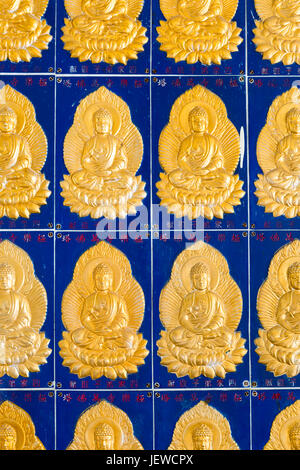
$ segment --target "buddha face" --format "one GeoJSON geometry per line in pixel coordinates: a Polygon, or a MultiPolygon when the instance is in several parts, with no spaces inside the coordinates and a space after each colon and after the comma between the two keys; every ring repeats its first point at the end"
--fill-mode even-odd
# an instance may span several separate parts
{"type": "Polygon", "coordinates": [[[0,9],[3,11],[11,11],[11,12],[15,11],[19,9],[20,3],[21,0],[1,0],[0,3],[0,9]]]}
{"type": "Polygon", "coordinates": [[[191,276],[192,284],[195,289],[200,291],[204,291],[208,288],[209,284],[209,273],[207,268],[204,264],[200,263],[196,263],[198,264],[194,265],[191,271],[191,276]]]}
{"type": "Polygon", "coordinates": [[[296,290],[300,290],[300,263],[294,263],[294,264],[290,266],[287,273],[289,282],[291,288],[296,290]]]}
{"type": "Polygon", "coordinates": [[[299,1],[297,0],[273,0],[273,8],[276,13],[278,11],[280,15],[289,18],[293,17],[295,15],[299,15],[300,13],[300,8],[299,1]]]}
{"type": "Polygon", "coordinates": [[[296,423],[290,430],[289,432],[289,436],[291,448],[291,450],[300,450],[300,423],[296,423]]]}
{"type": "Polygon", "coordinates": [[[5,106],[1,109],[0,107],[0,133],[5,134],[10,134],[15,133],[16,130],[17,120],[16,114],[9,108],[5,106]]]}
{"type": "Polygon", "coordinates": [[[203,424],[195,428],[192,435],[193,445],[193,450],[212,450],[213,448],[213,437],[211,429],[207,426],[207,425],[203,424]]]}
{"type": "Polygon", "coordinates": [[[189,124],[192,132],[197,133],[203,133],[207,131],[208,125],[208,117],[206,112],[203,108],[197,107],[196,107],[190,112],[189,117],[189,124]]]}
{"type": "Polygon", "coordinates": [[[94,118],[94,122],[95,130],[97,134],[106,135],[111,134],[113,125],[112,117],[110,113],[106,110],[104,109],[100,109],[95,113],[94,118]]]}
{"type": "Polygon", "coordinates": [[[102,16],[100,15],[111,13],[115,7],[117,2],[117,0],[82,0],[82,4],[81,5],[82,11],[91,16],[102,16]]]}
{"type": "Polygon", "coordinates": [[[114,432],[112,428],[107,424],[105,423],[100,425],[96,428],[94,436],[95,446],[95,450],[113,450],[114,448],[114,432]]]}
{"type": "Polygon", "coordinates": [[[3,291],[9,291],[13,289],[14,288],[15,280],[15,273],[13,267],[10,265],[5,263],[1,263],[3,264],[0,264],[0,290],[3,291]]]}
{"type": "Polygon", "coordinates": [[[8,424],[4,424],[0,425],[0,450],[16,450],[17,436],[15,429],[10,425],[8,424]]]}
{"type": "Polygon", "coordinates": [[[290,110],[287,115],[287,126],[290,132],[297,135],[300,135],[300,109],[294,108],[290,110]]]}
{"type": "Polygon", "coordinates": [[[94,281],[96,289],[96,290],[101,291],[106,291],[111,290],[113,283],[113,273],[111,269],[108,265],[103,264],[99,264],[96,268],[94,272],[94,281]]]}
{"type": "Polygon", "coordinates": [[[178,0],[178,7],[177,7],[179,12],[184,14],[184,16],[188,16],[192,18],[196,18],[206,14],[210,9],[212,1],[213,0],[178,0]]]}

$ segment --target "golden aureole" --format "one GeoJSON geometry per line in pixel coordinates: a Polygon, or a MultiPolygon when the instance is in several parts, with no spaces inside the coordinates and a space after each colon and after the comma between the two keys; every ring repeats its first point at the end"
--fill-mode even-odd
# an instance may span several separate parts
{"type": "Polygon", "coordinates": [[[226,373],[236,371],[236,365],[243,362],[242,357],[248,352],[244,347],[245,342],[240,333],[235,331],[239,324],[242,313],[242,296],[239,288],[230,275],[227,261],[219,251],[204,242],[199,241],[183,251],[176,259],[173,266],[170,280],[161,292],[159,304],[160,314],[160,319],[166,330],[161,332],[161,338],[157,341],[158,349],[158,354],[161,358],[161,364],[167,367],[169,373],[174,373],[178,377],[188,376],[193,379],[202,375],[211,378],[218,376],[224,378],[226,373]]]}
{"type": "Polygon", "coordinates": [[[265,445],[264,450],[300,450],[300,400],[294,401],[294,403],[283,410],[276,416],[272,425],[270,434],[270,438],[267,444],[265,445]]]}
{"type": "Polygon", "coordinates": [[[234,173],[240,158],[240,140],[238,132],[227,116],[227,110],[222,100],[216,95],[199,84],[187,91],[174,102],[170,114],[169,122],[161,133],[159,143],[159,161],[165,172],[160,174],[160,180],[156,185],[159,190],[157,194],[161,199],[161,205],[166,206],[169,213],[173,213],[177,217],[186,217],[193,219],[202,216],[210,220],[214,217],[223,218],[224,213],[234,213],[234,206],[240,205],[240,199],[246,194],[242,189],[243,183],[234,173]]]}
{"type": "Polygon", "coordinates": [[[49,183],[41,172],[47,156],[47,139],[41,127],[36,120],[35,110],[32,104],[26,97],[6,84],[0,91],[0,217],[6,216],[13,219],[20,217],[29,218],[30,213],[40,213],[40,206],[46,204],[46,199],[51,193],[48,189],[49,183]]]}
{"type": "Polygon", "coordinates": [[[80,417],[77,422],[72,443],[68,446],[67,450],[143,450],[143,448],[138,440],[134,436],[132,423],[126,413],[120,409],[104,400],[88,408],[80,417]]]}
{"type": "Polygon", "coordinates": [[[238,4],[238,0],[160,0],[160,6],[163,14],[167,21],[161,21],[157,31],[159,35],[157,39],[161,45],[160,49],[166,52],[168,58],[173,58],[176,62],[185,61],[189,64],[200,62],[205,65],[220,64],[223,59],[232,59],[231,53],[238,50],[238,45],[244,40],[239,36],[242,30],[238,28],[236,22],[231,21],[236,12],[238,4]]]}
{"type": "Polygon", "coordinates": [[[42,55],[42,50],[48,49],[48,45],[52,38],[50,34],[51,27],[47,25],[46,20],[41,19],[47,8],[49,0],[0,0],[0,61],[4,61],[8,60],[12,62],[30,62],[32,58],[40,58],[42,55]]]}
{"type": "Polygon", "coordinates": [[[138,366],[144,364],[144,358],[150,353],[146,348],[147,342],[138,331],[143,320],[145,305],[144,295],[141,287],[132,275],[130,263],[124,253],[103,241],[88,250],[78,259],[75,267],[72,281],[64,292],[62,303],[62,319],[67,331],[63,333],[63,339],[59,344],[61,349],[60,354],[63,359],[63,365],[69,367],[71,373],[77,374],[79,378],[90,376],[93,380],[104,376],[111,379],[126,378],[128,374],[138,372],[138,366]]]}
{"type": "Polygon", "coordinates": [[[24,410],[10,401],[3,401],[0,406],[0,450],[7,451],[16,450],[20,450],[24,451],[29,450],[45,450],[45,447],[35,434],[35,426],[29,414],[24,410]]]}
{"type": "Polygon", "coordinates": [[[204,401],[200,401],[196,406],[183,413],[176,424],[169,450],[239,450],[238,446],[231,436],[231,431],[229,422],[221,413],[204,401]]]}
{"type": "Polygon", "coordinates": [[[146,29],[137,18],[138,18],[143,8],[144,0],[65,0],[64,4],[70,19],[65,19],[65,25],[62,29],[63,33],[62,40],[64,43],[64,49],[70,51],[72,58],[78,58],[81,63],[89,60],[93,63],[105,62],[111,64],[121,63],[126,65],[128,60],[137,59],[138,52],[143,51],[144,44],[149,40],[145,35],[146,29]]]}
{"type": "Polygon", "coordinates": [[[272,104],[267,115],[267,121],[259,136],[257,144],[257,156],[258,162],[263,171],[263,175],[259,174],[258,179],[255,183],[257,190],[255,193],[258,198],[258,205],[265,207],[265,212],[272,213],[274,217],[283,216],[287,218],[293,218],[300,215],[300,90],[296,87],[292,87],[289,91],[277,97],[272,104]]]}
{"type": "Polygon", "coordinates": [[[257,346],[256,351],[260,357],[259,362],[266,365],[266,369],[271,372],[276,376],[285,375],[292,377],[296,376],[300,371],[300,315],[299,311],[300,297],[300,240],[296,240],[284,246],[276,252],[270,264],[267,278],[262,285],[259,290],[257,298],[257,305],[258,315],[263,328],[259,330],[259,338],[254,341],[257,346]]]}
{"type": "Polygon", "coordinates": [[[47,309],[47,295],[44,287],[35,276],[33,264],[27,253],[22,249],[6,240],[0,243],[0,377],[7,375],[14,378],[21,376],[28,377],[30,372],[39,372],[40,365],[45,364],[52,350],[48,348],[49,341],[40,330],[45,321],[47,309]]]}
{"type": "Polygon", "coordinates": [[[142,138],[137,128],[132,122],[129,108],[123,100],[103,86],[81,101],[76,111],[73,124],[67,134],[64,143],[64,158],[65,164],[70,174],[64,176],[64,181],[60,182],[63,189],[61,194],[64,198],[64,205],[69,206],[72,212],[78,213],[80,217],[89,216],[93,218],[99,218],[103,216],[109,219],[122,218],[136,214],[136,208],[142,205],[142,201],[146,194],[144,190],[145,185],[140,176],[135,176],[140,166],[143,155],[143,143],[142,138]]]}
{"type": "Polygon", "coordinates": [[[299,0],[255,0],[255,8],[262,21],[255,21],[256,27],[253,31],[255,36],[253,41],[256,45],[256,51],[263,54],[263,59],[268,60],[273,64],[281,62],[285,65],[300,64],[300,5],[299,0]]]}

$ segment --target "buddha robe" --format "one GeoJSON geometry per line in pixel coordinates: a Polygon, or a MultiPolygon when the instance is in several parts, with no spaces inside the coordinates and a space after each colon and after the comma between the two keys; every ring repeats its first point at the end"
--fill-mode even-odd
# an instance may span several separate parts
{"type": "Polygon", "coordinates": [[[276,0],[273,5],[273,10],[275,15],[268,18],[264,21],[264,27],[272,34],[281,36],[285,36],[290,39],[296,39],[300,34],[300,5],[298,0],[291,1],[281,0],[276,0]]]}
{"type": "Polygon", "coordinates": [[[277,318],[278,324],[267,332],[268,339],[275,345],[290,348],[299,348],[300,334],[300,291],[289,291],[281,297],[279,302],[276,316],[277,318]]]}
{"type": "Polygon", "coordinates": [[[127,158],[123,144],[119,139],[112,135],[106,135],[104,136],[97,134],[88,141],[84,147],[81,162],[83,169],[73,173],[72,178],[73,183],[80,187],[91,189],[101,189],[103,185],[108,184],[113,188],[129,188],[132,183],[132,178],[127,171],[127,158]]]}
{"type": "Polygon", "coordinates": [[[0,26],[3,32],[7,31],[17,33],[27,33],[34,32],[37,28],[41,21],[33,14],[34,10],[34,4],[33,0],[2,0],[0,3],[0,26]]]}
{"type": "Polygon", "coordinates": [[[266,178],[269,183],[273,186],[288,190],[297,190],[300,186],[300,139],[297,139],[293,134],[285,137],[279,142],[276,153],[275,160],[277,168],[267,173],[266,178]]]}
{"type": "Polygon", "coordinates": [[[221,347],[228,346],[232,338],[232,333],[225,327],[225,314],[221,299],[214,293],[210,291],[203,293],[198,291],[194,291],[186,296],[182,302],[179,315],[179,323],[182,325],[170,331],[170,338],[173,343],[178,346],[190,348],[195,348],[200,347],[206,342],[212,346],[221,347]]]}
{"type": "Polygon", "coordinates": [[[72,334],[72,338],[75,344],[79,346],[97,350],[102,348],[109,349],[115,349],[118,347],[129,348],[132,346],[134,335],[133,331],[127,327],[129,318],[125,301],[117,295],[111,292],[104,294],[100,292],[96,292],[91,295],[85,300],[81,316],[81,321],[83,328],[76,329],[72,334]]]}
{"type": "Polygon", "coordinates": [[[194,133],[187,137],[181,144],[178,156],[178,165],[180,168],[175,170],[169,174],[169,180],[175,186],[198,191],[202,189],[213,191],[214,189],[221,190],[228,186],[232,178],[223,170],[224,160],[220,144],[217,139],[211,135],[206,133],[202,135],[194,133]]]}

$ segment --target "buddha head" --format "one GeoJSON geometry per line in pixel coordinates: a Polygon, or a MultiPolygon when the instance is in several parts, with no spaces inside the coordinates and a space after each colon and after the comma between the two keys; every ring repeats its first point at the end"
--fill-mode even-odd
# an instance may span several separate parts
{"type": "Polygon", "coordinates": [[[288,130],[293,134],[300,135],[300,108],[295,107],[291,109],[290,109],[286,116],[286,121],[288,130]]]}
{"type": "Polygon", "coordinates": [[[0,108],[0,133],[7,134],[11,134],[15,133],[16,129],[17,121],[17,116],[13,109],[6,105],[1,105],[0,108]]]}
{"type": "Polygon", "coordinates": [[[100,108],[95,112],[94,117],[94,124],[96,133],[99,134],[106,135],[111,134],[113,125],[113,118],[111,114],[108,110],[104,108],[100,108]]]}
{"type": "Polygon", "coordinates": [[[289,435],[290,445],[291,450],[300,450],[300,423],[298,422],[296,422],[289,430],[289,435]]]}
{"type": "Polygon", "coordinates": [[[4,423],[0,425],[0,450],[16,450],[17,439],[17,435],[16,431],[14,427],[7,423],[4,423]]]}
{"type": "Polygon", "coordinates": [[[197,133],[203,133],[208,130],[209,121],[207,111],[203,108],[199,106],[195,106],[190,112],[188,116],[188,120],[191,131],[197,133]]]}
{"type": "Polygon", "coordinates": [[[192,268],[190,272],[191,279],[193,287],[197,290],[201,291],[205,291],[208,288],[209,284],[209,271],[207,266],[203,263],[201,262],[197,262],[192,268]]]}
{"type": "Polygon", "coordinates": [[[111,290],[113,283],[113,272],[110,266],[104,263],[99,263],[94,270],[93,275],[96,290],[101,291],[107,291],[111,290]]]}
{"type": "Polygon", "coordinates": [[[194,18],[192,19],[202,16],[206,14],[210,11],[212,0],[178,0],[177,5],[178,12],[185,17],[194,18]]]}
{"type": "Polygon", "coordinates": [[[212,450],[213,448],[213,433],[210,427],[203,423],[195,427],[192,433],[193,449],[194,450],[212,450]]]}
{"type": "Polygon", "coordinates": [[[113,450],[114,448],[114,432],[112,428],[109,424],[105,423],[101,423],[101,424],[97,426],[94,433],[95,449],[96,450],[113,450]]]}
{"type": "Polygon", "coordinates": [[[82,0],[81,5],[81,7],[82,11],[88,15],[93,17],[111,13],[115,7],[116,4],[118,0],[82,0]]]}
{"type": "Polygon", "coordinates": [[[3,11],[8,12],[6,11],[13,12],[19,9],[20,3],[21,0],[0,0],[0,10],[3,11]]]}
{"type": "Polygon", "coordinates": [[[15,282],[15,271],[13,267],[13,266],[8,263],[1,263],[0,266],[0,291],[10,291],[14,288],[15,282]]]}
{"type": "Polygon", "coordinates": [[[273,9],[274,13],[282,17],[289,18],[293,17],[295,15],[299,15],[300,13],[300,9],[299,0],[273,0],[273,9]]]}
{"type": "Polygon", "coordinates": [[[300,290],[300,262],[296,262],[289,266],[289,267],[287,271],[287,275],[290,287],[293,289],[298,290],[300,290]]]}

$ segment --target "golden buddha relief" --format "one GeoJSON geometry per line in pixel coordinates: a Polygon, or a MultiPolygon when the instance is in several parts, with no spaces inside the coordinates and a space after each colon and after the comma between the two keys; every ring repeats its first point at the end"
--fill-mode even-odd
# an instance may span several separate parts
{"type": "Polygon", "coordinates": [[[160,311],[160,319],[166,330],[161,332],[161,338],[157,341],[158,349],[158,354],[161,358],[161,364],[168,368],[168,372],[173,373],[178,377],[188,376],[193,379],[202,375],[211,378],[218,376],[224,378],[226,373],[236,371],[236,365],[243,362],[242,357],[248,352],[244,347],[245,342],[240,333],[235,331],[239,324],[242,313],[242,296],[239,288],[230,275],[227,261],[219,251],[204,242],[200,241],[183,251],[176,259],[173,266],[170,280],[161,292],[159,305],[160,311]]]}
{"type": "Polygon", "coordinates": [[[0,0],[0,61],[4,61],[8,60],[12,62],[30,62],[32,58],[42,57],[42,50],[48,49],[48,45],[52,38],[50,34],[51,27],[47,25],[46,20],[41,19],[48,7],[49,0],[0,0]]]}
{"type": "Polygon", "coordinates": [[[21,376],[28,377],[30,372],[38,372],[40,365],[46,363],[51,351],[48,347],[49,341],[40,330],[45,321],[47,309],[47,296],[43,285],[35,276],[34,269],[31,259],[25,251],[7,240],[0,243],[0,377],[7,375],[14,378],[21,376]]]}
{"type": "Polygon", "coordinates": [[[257,156],[258,162],[263,171],[263,175],[258,175],[258,179],[255,183],[257,190],[255,193],[258,198],[258,205],[265,207],[265,212],[272,213],[275,218],[283,215],[287,218],[293,218],[300,215],[300,90],[296,87],[292,87],[289,91],[282,94],[275,99],[270,108],[267,117],[267,121],[259,136],[257,144],[257,156]]]}
{"type": "Polygon", "coordinates": [[[144,190],[145,184],[140,177],[135,175],[140,166],[143,155],[143,143],[141,135],[132,122],[129,108],[123,100],[103,86],[81,101],[76,111],[73,124],[66,136],[64,146],[64,158],[65,164],[70,174],[64,176],[64,181],[60,183],[63,190],[61,194],[64,198],[64,205],[68,206],[81,217],[89,216],[93,218],[99,218],[103,216],[110,219],[121,218],[136,214],[136,208],[141,205],[146,194],[144,190]]]}
{"type": "Polygon", "coordinates": [[[260,357],[259,362],[266,365],[266,369],[271,372],[276,376],[285,375],[292,378],[300,373],[300,315],[299,311],[300,297],[300,240],[295,240],[284,246],[276,252],[270,264],[267,278],[262,285],[259,290],[257,298],[257,305],[258,315],[263,328],[259,330],[259,338],[254,341],[257,346],[256,351],[260,357]]]}
{"type": "Polygon", "coordinates": [[[77,422],[72,443],[68,446],[67,450],[143,450],[143,448],[138,440],[134,437],[132,424],[126,413],[120,409],[104,400],[88,408],[80,417],[77,422]]]}
{"type": "Polygon", "coordinates": [[[217,410],[202,400],[196,406],[183,413],[176,424],[169,450],[195,450],[199,451],[208,450],[240,450],[231,435],[230,425],[227,419],[217,410]]]}
{"type": "Polygon", "coordinates": [[[256,27],[253,31],[255,36],[253,41],[256,45],[256,51],[263,54],[263,59],[268,60],[273,64],[281,62],[285,65],[290,65],[294,63],[300,64],[300,5],[299,0],[255,0],[255,4],[256,10],[262,21],[255,21],[256,27]]]}
{"type": "Polygon", "coordinates": [[[143,51],[143,46],[149,39],[145,36],[146,29],[137,18],[138,18],[143,8],[144,0],[65,0],[64,4],[70,19],[65,19],[65,25],[62,29],[64,34],[62,40],[64,43],[64,49],[70,51],[72,58],[78,58],[80,62],[89,60],[93,63],[105,62],[111,64],[121,63],[126,65],[128,60],[137,59],[138,52],[143,51]]]}
{"type": "Polygon", "coordinates": [[[35,426],[29,414],[24,410],[10,401],[3,401],[0,406],[0,451],[20,450],[24,451],[29,450],[45,450],[45,447],[35,434],[35,426]]]}
{"type": "Polygon", "coordinates": [[[141,287],[132,275],[129,261],[123,253],[106,242],[102,241],[95,246],[87,250],[77,261],[74,271],[73,279],[65,291],[62,302],[62,319],[67,331],[63,333],[63,339],[59,344],[61,349],[60,354],[63,359],[63,365],[69,367],[71,373],[77,374],[79,378],[90,376],[93,380],[104,376],[111,379],[126,378],[128,374],[138,372],[138,366],[144,364],[144,358],[150,353],[146,348],[147,342],[138,331],[143,320],[145,305],[144,295],[141,287]]]}
{"type": "Polygon", "coordinates": [[[47,139],[41,127],[36,120],[35,110],[32,104],[26,97],[6,84],[0,91],[0,218],[5,216],[15,219],[19,217],[29,218],[30,214],[40,212],[40,206],[46,204],[46,199],[51,193],[48,189],[49,183],[41,172],[47,156],[47,139]]]}
{"type": "Polygon", "coordinates": [[[169,122],[160,135],[159,146],[159,161],[165,172],[160,174],[161,180],[157,183],[158,195],[161,199],[161,205],[166,206],[169,213],[173,213],[177,217],[187,216],[192,219],[202,216],[210,220],[214,217],[223,218],[224,213],[234,213],[234,206],[240,205],[240,199],[246,194],[242,189],[243,183],[234,172],[238,164],[240,156],[240,141],[238,132],[227,116],[227,110],[222,100],[216,95],[202,86],[198,85],[180,96],[174,103],[171,110],[169,122]]]}
{"type": "Polygon", "coordinates": [[[157,31],[159,34],[157,41],[161,44],[160,49],[166,52],[168,58],[173,58],[176,62],[185,61],[189,64],[193,64],[199,61],[204,65],[221,64],[222,60],[232,58],[231,53],[238,50],[238,46],[243,40],[240,36],[241,29],[237,27],[237,23],[231,21],[235,14],[238,4],[238,0],[160,0],[160,6],[163,14],[167,21],[161,21],[157,31]]]}
{"type": "Polygon", "coordinates": [[[286,408],[279,413],[275,418],[271,428],[270,437],[268,443],[265,445],[264,450],[300,450],[300,400],[297,400],[291,405],[286,408]]]}

